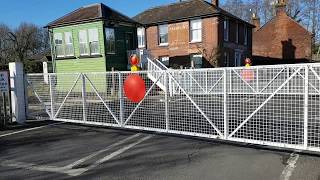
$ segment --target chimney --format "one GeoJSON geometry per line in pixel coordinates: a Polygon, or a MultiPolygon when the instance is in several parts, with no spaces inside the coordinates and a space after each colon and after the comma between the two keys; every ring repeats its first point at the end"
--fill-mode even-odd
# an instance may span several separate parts
{"type": "Polygon", "coordinates": [[[217,7],[219,7],[219,0],[211,0],[211,3],[217,7]]]}
{"type": "Polygon", "coordinates": [[[276,14],[277,16],[281,14],[286,14],[286,3],[287,5],[286,1],[288,0],[277,0],[277,2],[275,6],[276,10],[276,14]]]}
{"type": "Polygon", "coordinates": [[[260,29],[260,18],[255,14],[257,13],[253,13],[252,18],[251,20],[253,25],[255,26],[254,31],[254,32],[260,29]]]}

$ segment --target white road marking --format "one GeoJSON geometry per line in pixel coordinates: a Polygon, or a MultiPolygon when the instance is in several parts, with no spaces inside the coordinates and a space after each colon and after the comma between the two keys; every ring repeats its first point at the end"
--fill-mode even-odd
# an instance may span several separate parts
{"type": "Polygon", "coordinates": [[[84,162],[100,154],[109,150],[114,147],[122,144],[134,138],[139,136],[140,135],[142,134],[138,133],[137,133],[122,140],[110,145],[104,149],[101,150],[91,154],[77,161],[75,161],[75,162],[68,165],[66,167],[70,169],[78,165],[79,165],[84,162]]]}
{"type": "Polygon", "coordinates": [[[42,126],[31,128],[22,130],[9,133],[0,135],[0,139],[2,137],[4,137],[20,133],[34,130],[43,128],[48,126],[61,124],[66,122],[57,122],[59,123],[54,123],[42,126]]]}
{"type": "Polygon", "coordinates": [[[88,171],[109,160],[117,156],[144,141],[151,138],[154,135],[149,135],[138,140],[117,150],[97,161],[88,167],[86,168],[81,168],[71,169],[74,167],[110,149],[114,147],[122,144],[132,139],[141,135],[140,133],[137,133],[109,146],[106,148],[94,153],[66,166],[61,167],[44,165],[39,165],[32,163],[19,162],[11,160],[1,159],[0,160],[0,166],[3,166],[19,168],[38,171],[52,172],[56,173],[67,174],[71,176],[78,176],[82,174],[87,171],[88,171]]]}
{"type": "Polygon", "coordinates": [[[78,170],[74,172],[69,172],[68,174],[71,176],[76,176],[80,175],[85,172],[96,167],[101,164],[121,154],[140,143],[141,143],[146,140],[150,139],[153,135],[149,135],[139,140],[124,147],[112,153],[97,161],[94,164],[90,165],[87,169],[83,168],[82,170],[78,170]]]}
{"type": "Polygon", "coordinates": [[[27,169],[32,170],[40,171],[51,172],[61,173],[65,173],[66,169],[63,167],[48,166],[44,165],[37,165],[32,163],[18,162],[11,160],[1,160],[1,164],[0,165],[3,166],[19,168],[27,169]]]}
{"type": "Polygon", "coordinates": [[[290,157],[287,162],[287,165],[282,172],[281,177],[280,175],[280,180],[289,180],[296,166],[296,164],[299,158],[299,155],[294,153],[293,152],[290,156],[290,157]]]}

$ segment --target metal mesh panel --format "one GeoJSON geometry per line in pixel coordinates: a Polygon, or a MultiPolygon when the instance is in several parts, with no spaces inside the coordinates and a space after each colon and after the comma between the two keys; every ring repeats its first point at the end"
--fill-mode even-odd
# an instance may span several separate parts
{"type": "Polygon", "coordinates": [[[87,121],[103,123],[118,124],[119,120],[120,105],[119,102],[119,73],[89,73],[85,74],[86,88],[86,95],[85,102],[87,121]]]}
{"type": "Polygon", "coordinates": [[[308,144],[309,146],[319,148],[320,146],[320,69],[319,65],[314,67],[310,67],[309,70],[309,78],[308,76],[309,82],[309,86],[308,91],[309,89],[308,107],[309,111],[308,112],[308,144]]]}
{"type": "Polygon", "coordinates": [[[163,69],[153,62],[148,62],[149,71],[131,72],[119,72],[59,74],[49,74],[49,82],[44,74],[34,75],[27,75],[29,102],[40,101],[34,104],[40,109],[33,108],[32,102],[28,107],[36,113],[45,112],[55,120],[95,124],[182,134],[213,138],[218,138],[226,140],[316,151],[320,151],[320,64],[296,65],[260,66],[254,67],[178,70],[163,69]],[[123,83],[130,74],[137,74],[144,80],[146,87],[146,95],[140,103],[134,103],[125,96],[123,88],[123,83]]]}
{"type": "Polygon", "coordinates": [[[40,120],[45,119],[49,119],[49,115],[51,114],[51,103],[50,94],[49,75],[47,74],[30,74],[25,76],[26,84],[26,91],[27,111],[27,115],[29,119],[38,119],[40,120]]]}
{"type": "MultiPolygon", "coordinates": [[[[135,103],[131,102],[128,98],[124,96],[124,119],[127,126],[133,126],[144,129],[149,128],[166,129],[165,105],[165,93],[162,89],[157,86],[157,84],[161,83],[160,81],[164,82],[165,72],[158,71],[160,72],[154,72],[151,74],[157,74],[157,78],[153,81],[147,77],[150,76],[147,72],[143,72],[135,73],[133,74],[137,74],[145,81],[146,89],[147,93],[144,99],[139,103],[135,103]]],[[[123,79],[123,83],[127,77],[133,73],[121,73],[122,81],[123,79]]],[[[164,86],[164,84],[161,85],[164,86]]]]}
{"type": "Polygon", "coordinates": [[[83,118],[84,113],[83,108],[83,100],[82,93],[83,79],[81,75],[79,74],[57,74],[52,76],[53,101],[54,107],[54,118],[58,119],[67,120],[73,120],[82,121],[84,117],[83,118]]]}
{"type": "MultiPolygon", "coordinates": [[[[300,75],[304,76],[304,71],[296,69],[290,75],[290,77],[283,81],[281,79],[275,83],[268,83],[268,93],[255,94],[251,95],[242,94],[230,94],[228,111],[229,115],[229,126],[231,135],[235,138],[248,139],[271,142],[291,144],[297,145],[298,144],[303,144],[304,123],[303,119],[304,115],[304,94],[297,91],[304,88],[304,80],[300,75]],[[297,90],[295,94],[286,94],[281,91],[286,87],[289,82],[292,89],[297,90]]],[[[277,78],[282,77],[281,73],[287,73],[279,69],[269,69],[265,73],[268,80],[271,78],[268,74],[276,74],[277,78]]],[[[259,78],[262,82],[265,77],[261,73],[259,78]]],[[[239,87],[237,84],[233,84],[232,88],[239,87]]]]}
{"type": "Polygon", "coordinates": [[[189,71],[188,69],[183,71],[173,71],[169,74],[174,87],[178,87],[179,91],[179,95],[176,93],[170,98],[169,107],[170,130],[178,131],[181,133],[194,133],[203,136],[203,135],[212,136],[217,136],[221,135],[216,131],[223,132],[224,123],[223,110],[223,76],[224,71],[218,70],[211,70],[201,71],[197,74],[196,70],[189,71]],[[210,90],[211,95],[207,96],[210,90]],[[214,91],[218,94],[213,94],[214,91]]]}

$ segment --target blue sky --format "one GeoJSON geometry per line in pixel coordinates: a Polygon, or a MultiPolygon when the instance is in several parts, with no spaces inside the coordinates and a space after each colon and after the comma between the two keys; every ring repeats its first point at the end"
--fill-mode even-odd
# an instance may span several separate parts
{"type": "Polygon", "coordinates": [[[162,5],[179,1],[177,0],[1,0],[0,5],[0,23],[4,23],[13,28],[17,26],[22,22],[28,22],[43,26],[52,21],[82,6],[90,4],[97,3],[101,2],[127,15],[131,17],[148,8],[155,6],[162,5]]]}

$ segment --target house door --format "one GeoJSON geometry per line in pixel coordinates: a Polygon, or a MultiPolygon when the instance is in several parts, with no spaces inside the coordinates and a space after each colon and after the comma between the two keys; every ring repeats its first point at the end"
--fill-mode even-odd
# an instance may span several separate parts
{"type": "Polygon", "coordinates": [[[125,40],[126,44],[126,50],[134,50],[133,39],[133,34],[131,33],[126,33],[125,39],[126,38],[125,40]]]}

